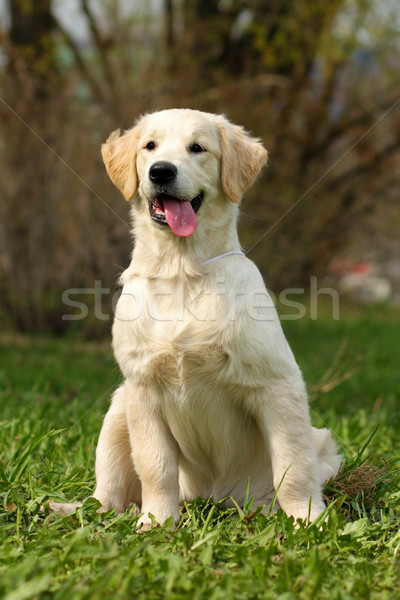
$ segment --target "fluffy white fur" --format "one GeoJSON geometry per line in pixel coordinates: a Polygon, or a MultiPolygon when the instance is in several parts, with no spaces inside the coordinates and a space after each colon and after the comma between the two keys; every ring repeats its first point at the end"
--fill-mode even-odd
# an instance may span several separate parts
{"type": "Polygon", "coordinates": [[[140,521],[145,528],[151,526],[150,513],[161,524],[170,516],[179,522],[179,503],[200,497],[218,500],[231,497],[242,506],[249,481],[253,506],[265,505],[268,510],[276,490],[278,504],[293,517],[314,519],[323,511],[322,484],[337,472],[340,461],[329,430],[311,428],[305,384],[298,366],[281,329],[280,322],[257,267],[244,256],[235,253],[206,264],[206,260],[229,251],[240,251],[236,225],[239,200],[265,163],[267,154],[261,143],[223,117],[182,108],[145,115],[134,128],[122,134],[114,132],[102,147],[104,161],[111,179],[131,204],[135,241],[131,264],[122,276],[123,290],[117,305],[113,329],[113,350],[126,381],[115,393],[100,434],[96,455],[96,488],[94,494],[104,508],[121,512],[135,502],[143,514],[140,521]],[[197,214],[197,227],[192,236],[180,238],[167,226],[161,226],[151,221],[148,204],[156,192],[148,171],[155,161],[168,161],[178,167],[173,191],[181,198],[193,199],[202,190],[205,198],[197,214]],[[195,142],[207,150],[198,154],[190,150],[195,142]],[[148,142],[154,142],[154,149],[147,149],[148,142]]]}

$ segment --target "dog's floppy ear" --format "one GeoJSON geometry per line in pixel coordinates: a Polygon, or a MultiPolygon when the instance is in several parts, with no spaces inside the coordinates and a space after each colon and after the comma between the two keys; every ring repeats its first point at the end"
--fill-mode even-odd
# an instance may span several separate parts
{"type": "Polygon", "coordinates": [[[137,156],[138,126],[124,133],[118,130],[111,133],[106,142],[102,144],[101,149],[103,160],[110,178],[114,184],[121,192],[127,201],[132,199],[137,189],[136,156],[137,156]]]}
{"type": "Polygon", "coordinates": [[[219,130],[221,145],[221,180],[223,189],[227,196],[234,202],[239,202],[244,192],[254,181],[267,159],[267,152],[259,140],[250,136],[242,127],[233,125],[225,119],[219,123],[219,130]]]}

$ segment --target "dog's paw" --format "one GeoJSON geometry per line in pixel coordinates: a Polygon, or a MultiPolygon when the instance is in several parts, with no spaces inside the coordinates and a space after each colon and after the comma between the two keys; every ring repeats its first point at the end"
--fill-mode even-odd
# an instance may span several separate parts
{"type": "Polygon", "coordinates": [[[172,529],[176,529],[179,523],[180,519],[179,513],[175,515],[171,516],[156,516],[151,513],[145,512],[139,519],[137,523],[137,530],[140,532],[147,531],[153,528],[157,527],[161,525],[170,525],[172,529]]]}
{"type": "Polygon", "coordinates": [[[323,514],[326,509],[325,503],[321,502],[317,502],[319,503],[312,504],[311,507],[309,505],[305,505],[302,509],[296,508],[295,510],[288,512],[289,516],[293,516],[296,523],[298,519],[300,519],[308,523],[311,523],[315,521],[323,514]]]}
{"type": "Polygon", "coordinates": [[[155,519],[151,519],[148,514],[143,514],[139,519],[137,523],[137,530],[140,532],[144,532],[149,530],[159,525],[155,519]]]}
{"type": "Polygon", "coordinates": [[[82,507],[82,502],[77,502],[61,503],[50,501],[48,504],[50,513],[64,515],[69,515],[74,513],[78,508],[82,507]]]}
{"type": "Polygon", "coordinates": [[[326,510],[326,506],[322,499],[315,499],[305,498],[300,500],[288,502],[280,502],[280,506],[289,517],[293,517],[295,522],[298,520],[304,521],[310,523],[318,519],[321,515],[326,510]]]}

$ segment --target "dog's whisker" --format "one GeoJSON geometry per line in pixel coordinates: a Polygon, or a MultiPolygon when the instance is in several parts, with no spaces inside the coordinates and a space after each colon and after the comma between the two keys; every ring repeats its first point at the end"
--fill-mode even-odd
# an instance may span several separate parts
{"type": "Polygon", "coordinates": [[[245,216],[254,220],[266,222],[272,222],[272,219],[270,218],[265,218],[258,216],[249,214],[241,210],[239,210],[239,214],[245,216]]]}

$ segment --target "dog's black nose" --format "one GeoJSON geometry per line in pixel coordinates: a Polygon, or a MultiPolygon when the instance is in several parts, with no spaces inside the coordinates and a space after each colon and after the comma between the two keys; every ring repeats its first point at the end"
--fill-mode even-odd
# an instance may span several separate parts
{"type": "Polygon", "coordinates": [[[169,183],[175,179],[177,175],[177,169],[175,165],[171,163],[164,161],[158,161],[153,164],[150,168],[149,173],[149,177],[152,182],[160,185],[164,184],[169,183]]]}

